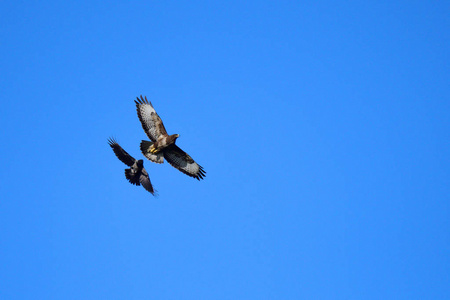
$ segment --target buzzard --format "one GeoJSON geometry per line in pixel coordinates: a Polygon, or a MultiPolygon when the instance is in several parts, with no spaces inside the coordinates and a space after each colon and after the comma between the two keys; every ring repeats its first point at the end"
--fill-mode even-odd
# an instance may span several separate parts
{"type": "Polygon", "coordinates": [[[125,169],[125,176],[129,182],[137,186],[141,185],[149,192],[156,197],[156,190],[154,190],[147,172],[143,166],[143,160],[137,160],[128,154],[113,138],[109,138],[108,143],[113,150],[116,156],[124,163],[131,168],[125,169]]]}
{"type": "Polygon", "coordinates": [[[185,152],[174,143],[179,136],[178,134],[168,135],[162,121],[156,112],[152,104],[147,99],[147,97],[143,98],[142,95],[135,100],[137,109],[137,113],[140,121],[145,132],[151,141],[142,140],[140,147],[142,153],[145,157],[153,162],[160,164],[164,162],[164,158],[174,167],[183,173],[198,180],[203,179],[206,173],[203,168],[199,165],[185,152]]]}

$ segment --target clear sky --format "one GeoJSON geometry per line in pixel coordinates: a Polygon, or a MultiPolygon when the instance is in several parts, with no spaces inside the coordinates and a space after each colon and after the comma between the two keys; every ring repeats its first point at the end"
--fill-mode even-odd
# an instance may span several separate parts
{"type": "Polygon", "coordinates": [[[449,5],[448,1],[249,1],[1,1],[0,8],[1,173],[0,194],[0,299],[450,299],[450,146],[449,5]],[[151,100],[170,134],[179,133],[177,144],[204,167],[208,175],[200,183],[167,165],[143,161],[160,196],[156,199],[141,187],[131,186],[124,177],[125,166],[114,155],[106,140],[113,135],[132,156],[142,159],[138,143],[147,137],[139,124],[133,99],[142,93],[151,100]]]}

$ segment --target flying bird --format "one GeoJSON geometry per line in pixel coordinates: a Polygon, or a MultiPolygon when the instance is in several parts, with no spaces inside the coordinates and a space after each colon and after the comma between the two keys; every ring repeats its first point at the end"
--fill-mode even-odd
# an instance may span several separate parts
{"type": "Polygon", "coordinates": [[[137,109],[137,113],[140,121],[145,132],[151,141],[142,140],[140,147],[142,153],[145,157],[153,162],[160,164],[164,162],[164,158],[174,167],[183,173],[198,180],[203,179],[206,175],[206,173],[202,167],[198,164],[185,152],[175,144],[176,140],[179,136],[178,134],[168,135],[161,119],[156,112],[152,104],[145,98],[145,100],[142,95],[135,100],[137,109]]]}
{"type": "Polygon", "coordinates": [[[151,183],[148,173],[143,166],[143,160],[137,160],[127,153],[113,138],[109,138],[108,143],[113,150],[116,156],[125,164],[131,168],[125,169],[125,176],[128,181],[133,184],[138,186],[141,185],[150,193],[155,196],[157,195],[151,183]]]}

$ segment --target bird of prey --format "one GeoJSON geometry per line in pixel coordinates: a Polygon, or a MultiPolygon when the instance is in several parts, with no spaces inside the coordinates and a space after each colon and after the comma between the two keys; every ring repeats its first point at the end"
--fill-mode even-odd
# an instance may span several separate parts
{"type": "Polygon", "coordinates": [[[109,138],[108,143],[113,150],[116,156],[125,164],[131,168],[125,169],[125,176],[128,181],[133,184],[138,186],[141,185],[149,192],[156,197],[156,191],[153,187],[150,180],[148,173],[143,166],[143,160],[137,160],[128,154],[113,138],[109,138]]]}
{"type": "Polygon", "coordinates": [[[152,104],[147,99],[147,97],[143,98],[142,95],[135,100],[137,109],[137,113],[140,121],[145,132],[151,141],[142,140],[140,147],[142,153],[145,157],[153,162],[160,164],[164,162],[164,158],[174,167],[183,173],[198,180],[203,179],[206,175],[206,173],[202,167],[198,164],[185,152],[174,143],[179,136],[178,134],[168,135],[162,121],[156,112],[152,104]]]}

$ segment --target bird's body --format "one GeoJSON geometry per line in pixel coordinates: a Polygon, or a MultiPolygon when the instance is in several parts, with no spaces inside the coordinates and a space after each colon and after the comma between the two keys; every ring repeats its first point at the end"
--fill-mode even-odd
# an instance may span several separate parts
{"type": "Polygon", "coordinates": [[[188,154],[178,147],[175,143],[179,136],[178,134],[168,135],[161,119],[156,112],[152,104],[147,99],[147,97],[143,98],[142,95],[134,101],[136,104],[138,117],[145,132],[151,141],[142,140],[140,147],[143,155],[148,159],[159,164],[164,162],[164,158],[174,167],[185,174],[198,180],[202,179],[207,175],[203,168],[194,161],[188,154]]]}
{"type": "Polygon", "coordinates": [[[174,135],[160,136],[158,139],[148,150],[151,153],[157,154],[157,153],[166,148],[170,145],[175,143],[176,139],[180,136],[177,134],[172,134],[174,135]]]}
{"type": "Polygon", "coordinates": [[[108,143],[113,150],[116,156],[125,164],[131,168],[125,169],[125,176],[128,181],[133,184],[138,186],[141,185],[149,192],[153,195],[156,195],[156,191],[153,187],[150,180],[148,173],[143,166],[143,160],[136,160],[123,149],[114,139],[110,138],[108,141],[108,143]]]}

